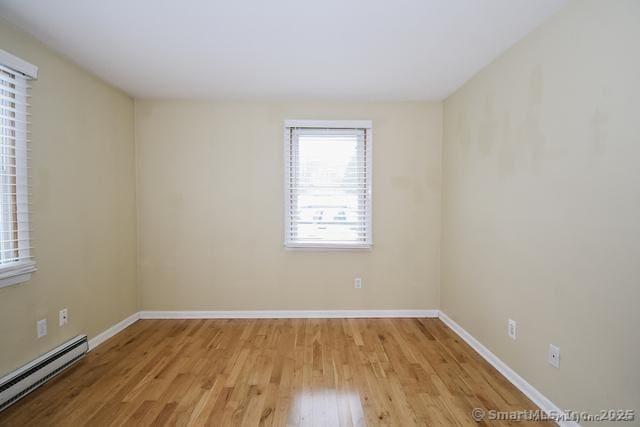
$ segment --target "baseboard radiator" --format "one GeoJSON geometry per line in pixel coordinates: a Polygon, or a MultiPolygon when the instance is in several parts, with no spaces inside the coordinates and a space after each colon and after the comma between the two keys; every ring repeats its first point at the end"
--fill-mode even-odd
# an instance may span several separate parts
{"type": "Polygon", "coordinates": [[[63,344],[4,377],[0,381],[0,412],[6,408],[67,368],[76,363],[84,357],[88,350],[88,343],[86,335],[81,335],[63,344]]]}

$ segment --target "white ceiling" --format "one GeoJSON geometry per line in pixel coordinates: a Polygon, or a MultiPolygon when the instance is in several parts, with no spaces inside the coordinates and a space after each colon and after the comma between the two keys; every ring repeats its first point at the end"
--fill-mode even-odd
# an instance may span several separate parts
{"type": "Polygon", "coordinates": [[[561,7],[566,0],[153,0],[0,0],[0,14],[89,70],[136,97],[169,98],[257,99],[436,100],[445,98],[484,66],[561,7]]]}

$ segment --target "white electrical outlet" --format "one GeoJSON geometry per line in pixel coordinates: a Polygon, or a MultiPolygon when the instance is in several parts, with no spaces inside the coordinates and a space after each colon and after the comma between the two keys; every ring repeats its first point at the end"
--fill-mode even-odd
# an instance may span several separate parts
{"type": "Polygon", "coordinates": [[[549,345],[548,354],[548,363],[552,366],[556,368],[559,368],[560,360],[560,349],[552,344],[549,345]]]}
{"type": "Polygon", "coordinates": [[[59,326],[62,326],[68,323],[68,312],[67,308],[65,308],[59,311],[59,326]]]}
{"type": "Polygon", "coordinates": [[[354,285],[355,288],[358,289],[362,288],[362,279],[360,278],[355,278],[354,285]]]}
{"type": "Polygon", "coordinates": [[[516,340],[517,325],[515,320],[509,319],[508,320],[508,335],[512,340],[516,340]]]}
{"type": "Polygon", "coordinates": [[[37,337],[40,338],[46,335],[47,333],[47,321],[46,319],[42,319],[37,321],[37,337]]]}

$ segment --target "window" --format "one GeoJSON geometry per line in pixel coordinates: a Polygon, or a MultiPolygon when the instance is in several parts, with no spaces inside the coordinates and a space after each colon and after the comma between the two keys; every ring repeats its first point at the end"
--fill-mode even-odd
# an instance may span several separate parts
{"type": "Polygon", "coordinates": [[[0,49],[0,287],[18,283],[28,280],[35,269],[35,262],[31,259],[30,248],[28,200],[29,198],[27,165],[28,121],[28,79],[35,76],[35,67],[0,49]],[[30,74],[24,75],[26,69],[30,74]]]}
{"type": "Polygon", "coordinates": [[[293,248],[370,248],[372,244],[371,215],[372,200],[371,147],[371,121],[285,121],[285,246],[293,248]]]}

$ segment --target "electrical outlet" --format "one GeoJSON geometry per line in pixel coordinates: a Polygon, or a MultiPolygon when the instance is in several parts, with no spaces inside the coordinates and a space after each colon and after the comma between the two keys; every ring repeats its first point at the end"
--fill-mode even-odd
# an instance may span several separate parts
{"type": "Polygon", "coordinates": [[[62,326],[68,323],[68,312],[67,308],[65,308],[59,311],[59,326],[62,326]]]}
{"type": "Polygon", "coordinates": [[[517,325],[515,320],[509,319],[508,320],[508,335],[512,340],[516,340],[517,325]]]}
{"type": "Polygon", "coordinates": [[[355,278],[354,285],[355,288],[358,289],[362,288],[362,279],[360,278],[355,278]]]}
{"type": "Polygon", "coordinates": [[[37,321],[37,336],[38,338],[42,338],[43,336],[47,335],[47,321],[46,319],[42,319],[37,321]]]}
{"type": "Polygon", "coordinates": [[[548,363],[552,366],[556,368],[559,368],[560,360],[560,349],[552,344],[549,345],[548,354],[548,363]]]}

